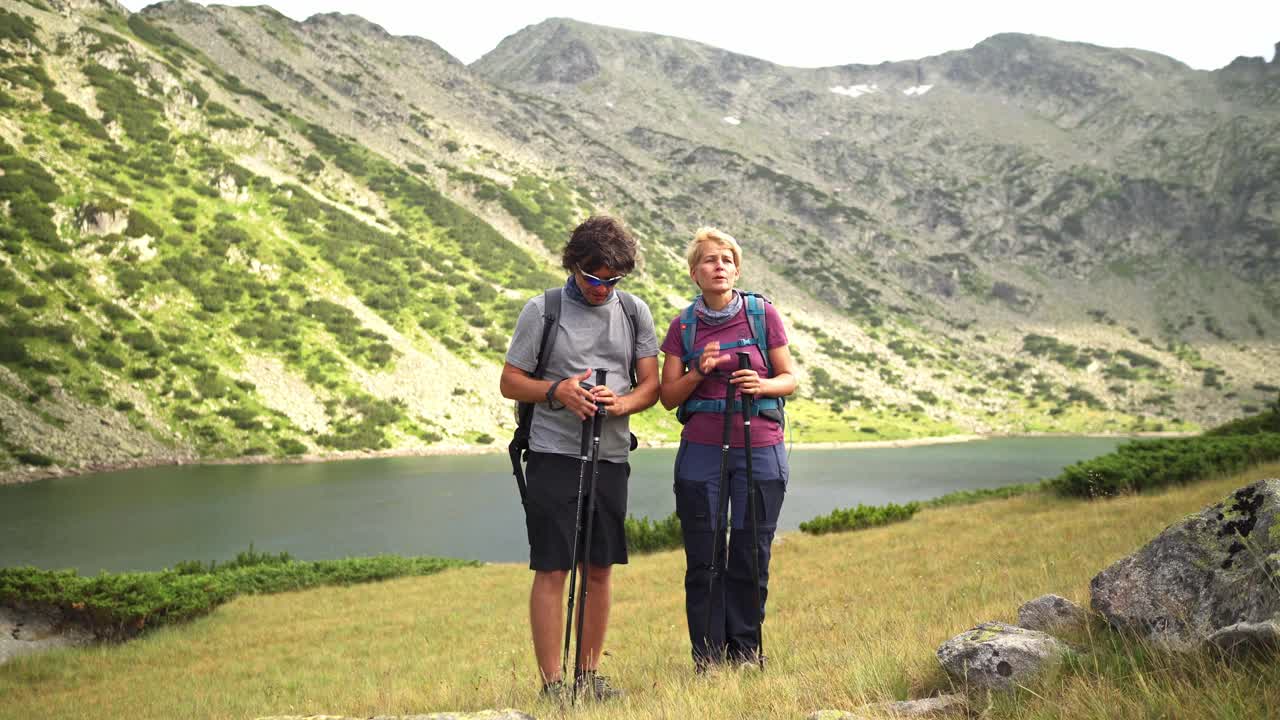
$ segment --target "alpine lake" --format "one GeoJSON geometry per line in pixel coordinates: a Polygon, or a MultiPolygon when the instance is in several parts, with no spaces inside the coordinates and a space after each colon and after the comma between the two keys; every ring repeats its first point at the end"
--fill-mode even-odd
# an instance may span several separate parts
{"type": "MultiPolygon", "coordinates": [[[[496,562],[527,563],[527,544],[521,507],[506,452],[492,454],[385,458],[300,464],[168,466],[43,480],[22,485],[0,486],[0,566],[31,565],[46,569],[74,568],[82,574],[161,569],[186,560],[228,562],[251,545],[259,552],[287,552],[301,561],[387,554],[442,556],[496,562]]],[[[926,500],[957,491],[999,487],[1052,477],[1072,463],[1110,452],[1128,437],[1047,437],[994,439],[893,448],[791,449],[789,487],[780,519],[780,532],[796,531],[800,523],[838,508],[926,500]]],[[[673,475],[674,449],[643,449],[632,453],[628,514],[659,520],[674,512],[673,475]]]]}

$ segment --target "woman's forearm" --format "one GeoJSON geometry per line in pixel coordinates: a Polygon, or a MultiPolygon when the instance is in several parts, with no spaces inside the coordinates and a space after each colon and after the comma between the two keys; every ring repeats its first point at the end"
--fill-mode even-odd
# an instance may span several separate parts
{"type": "Polygon", "coordinates": [[[664,408],[670,410],[685,402],[701,381],[703,376],[695,370],[685,372],[673,381],[664,382],[660,389],[660,399],[664,408]]]}
{"type": "Polygon", "coordinates": [[[783,373],[770,378],[761,378],[761,391],[759,395],[765,397],[783,397],[788,396],[793,393],[797,385],[795,377],[789,373],[783,373]]]}

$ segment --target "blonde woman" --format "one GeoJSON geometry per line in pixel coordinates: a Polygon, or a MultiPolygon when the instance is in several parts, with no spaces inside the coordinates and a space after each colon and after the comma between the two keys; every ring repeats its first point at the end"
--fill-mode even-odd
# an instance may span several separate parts
{"type": "Polygon", "coordinates": [[[735,238],[715,228],[699,228],[686,252],[691,277],[701,294],[672,321],[660,349],[664,354],[659,398],[666,409],[678,408],[677,416],[684,425],[675,464],[675,492],[686,556],[686,612],[695,668],[700,673],[722,662],[763,664],[761,629],[767,595],[770,551],[788,480],[788,466],[783,440],[782,400],[795,390],[796,383],[784,325],[779,314],[763,296],[734,289],[742,268],[742,250],[735,238]],[[746,448],[741,396],[751,398],[750,448],[746,448]],[[738,353],[747,353],[749,366],[740,368],[738,353]],[[730,527],[727,551],[720,527],[730,527]],[[736,398],[726,415],[726,398],[736,398]],[[755,523],[748,515],[754,507],[755,523]],[[748,484],[748,452],[751,480],[748,484]],[[749,499],[749,486],[756,490],[749,499]]]}

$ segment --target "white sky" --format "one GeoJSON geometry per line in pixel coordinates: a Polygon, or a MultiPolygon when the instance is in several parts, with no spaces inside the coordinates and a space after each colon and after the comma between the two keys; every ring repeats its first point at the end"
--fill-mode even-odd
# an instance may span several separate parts
{"type": "MultiPolygon", "coordinates": [[[[320,11],[358,14],[396,35],[414,35],[430,39],[467,64],[494,48],[503,37],[550,17],[568,17],[585,22],[682,37],[784,65],[808,67],[913,59],[966,48],[998,32],[1021,32],[1112,47],[1126,47],[1160,52],[1198,69],[1218,69],[1242,54],[1271,60],[1280,37],[1280,0],[1219,0],[1213,3],[1142,0],[1060,0],[1051,3],[1034,0],[968,0],[901,2],[890,0],[862,3],[838,0],[789,0],[769,2],[634,0],[625,3],[602,0],[424,0],[254,0],[219,4],[266,4],[299,21],[320,11]]],[[[123,0],[122,4],[133,11],[151,3],[146,0],[123,0]]]]}

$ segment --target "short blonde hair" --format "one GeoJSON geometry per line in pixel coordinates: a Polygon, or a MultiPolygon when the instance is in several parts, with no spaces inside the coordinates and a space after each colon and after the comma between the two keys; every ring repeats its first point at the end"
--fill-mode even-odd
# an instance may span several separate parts
{"type": "Polygon", "coordinates": [[[714,227],[704,226],[697,230],[694,237],[688,245],[686,254],[690,271],[692,271],[701,259],[701,245],[706,244],[714,244],[719,247],[729,249],[732,253],[735,265],[740,271],[742,263],[742,253],[740,245],[733,237],[714,227]]]}

